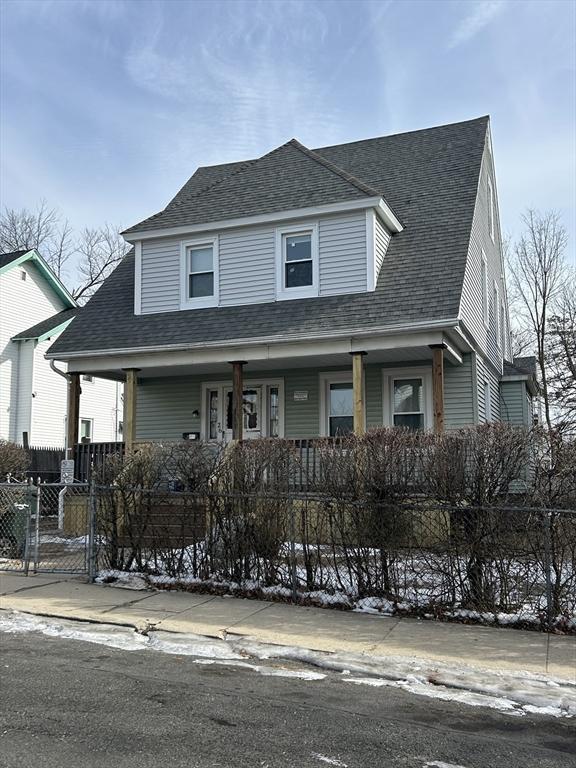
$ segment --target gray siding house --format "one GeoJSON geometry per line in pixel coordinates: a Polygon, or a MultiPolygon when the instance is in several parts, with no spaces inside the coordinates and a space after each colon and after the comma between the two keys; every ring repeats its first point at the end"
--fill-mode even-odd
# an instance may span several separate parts
{"type": "Polygon", "coordinates": [[[48,356],[67,363],[69,373],[95,375],[126,381],[124,431],[126,442],[179,440],[186,436],[213,442],[261,436],[308,439],[391,425],[440,431],[495,420],[530,425],[536,382],[529,361],[511,361],[508,312],[489,117],[460,123],[311,150],[293,140],[254,160],[199,168],[163,210],[122,233],[134,248],[49,350],[48,356]]]}

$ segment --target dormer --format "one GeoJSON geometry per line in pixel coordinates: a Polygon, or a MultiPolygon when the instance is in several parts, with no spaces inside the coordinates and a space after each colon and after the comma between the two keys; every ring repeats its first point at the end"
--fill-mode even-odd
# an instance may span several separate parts
{"type": "Polygon", "coordinates": [[[134,310],[136,314],[267,302],[374,291],[388,244],[393,234],[402,231],[402,225],[380,192],[293,140],[257,160],[239,164],[210,184],[194,185],[194,176],[164,210],[124,232],[125,238],[135,246],[135,297],[134,310]]]}

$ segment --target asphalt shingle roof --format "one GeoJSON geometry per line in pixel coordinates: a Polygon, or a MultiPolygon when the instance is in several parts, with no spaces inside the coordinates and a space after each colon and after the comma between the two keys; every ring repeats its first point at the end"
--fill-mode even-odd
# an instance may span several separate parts
{"type": "Polygon", "coordinates": [[[28,250],[19,250],[12,252],[8,253],[0,254],[0,268],[6,266],[28,252],[28,250]]]}
{"type": "Polygon", "coordinates": [[[527,356],[523,357],[515,357],[512,363],[508,361],[504,361],[503,372],[505,376],[527,375],[535,377],[537,372],[536,357],[532,356],[527,356]]]}
{"type": "Polygon", "coordinates": [[[126,230],[125,234],[137,231],[204,223],[344,201],[379,195],[379,192],[302,145],[294,139],[258,159],[243,164],[199,192],[182,196],[177,202],[172,202],[161,212],[126,230]]]}
{"type": "Polygon", "coordinates": [[[13,340],[35,339],[53,330],[66,321],[73,318],[79,312],[78,308],[68,308],[49,317],[29,328],[12,336],[13,340]]]}
{"type": "Polygon", "coordinates": [[[312,152],[339,169],[328,167],[291,142],[258,160],[199,169],[163,211],[131,229],[151,229],[162,216],[162,227],[215,220],[268,211],[302,207],[339,200],[360,199],[378,190],[406,228],[392,237],[374,292],[229,307],[208,308],[135,316],[133,312],[134,255],[132,250],[83,309],[81,313],[52,346],[50,353],[60,353],[190,344],[239,339],[357,329],[400,323],[455,318],[458,314],[488,118],[484,117],[446,126],[317,149],[312,152]],[[324,197],[328,182],[332,198],[324,197]]]}

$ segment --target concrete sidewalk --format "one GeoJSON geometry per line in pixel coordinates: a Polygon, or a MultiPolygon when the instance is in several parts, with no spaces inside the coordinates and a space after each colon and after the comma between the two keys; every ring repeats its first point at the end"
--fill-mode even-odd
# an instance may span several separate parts
{"type": "Polygon", "coordinates": [[[151,628],[219,637],[229,634],[249,636],[263,642],[301,647],[319,651],[358,653],[374,656],[393,656],[414,657],[495,670],[527,671],[576,682],[576,639],[572,636],[547,635],[543,633],[372,615],[235,598],[167,591],[133,591],[114,586],[89,584],[80,579],[48,575],[23,576],[19,574],[1,573],[0,578],[0,609],[20,611],[39,615],[133,626],[140,631],[151,628]]]}

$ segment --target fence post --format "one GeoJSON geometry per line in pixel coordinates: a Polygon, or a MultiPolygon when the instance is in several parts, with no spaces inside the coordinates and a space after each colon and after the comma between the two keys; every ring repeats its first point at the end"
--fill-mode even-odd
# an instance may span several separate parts
{"type": "Polygon", "coordinates": [[[554,612],[551,568],[552,570],[551,555],[551,513],[548,511],[544,511],[542,520],[544,528],[544,562],[546,591],[547,623],[549,631],[553,624],[555,610],[554,612]]]}
{"type": "Polygon", "coordinates": [[[40,484],[38,484],[35,489],[35,525],[34,532],[35,530],[34,553],[34,573],[37,573],[39,561],[40,533],[40,524],[41,502],[41,495],[40,484]]]}
{"type": "Polygon", "coordinates": [[[90,583],[95,580],[97,569],[97,526],[96,522],[97,516],[96,493],[95,484],[91,478],[89,489],[88,512],[88,579],[90,583]]]}
{"type": "Polygon", "coordinates": [[[295,517],[296,513],[295,506],[295,501],[293,497],[290,497],[289,501],[290,507],[290,563],[292,594],[292,599],[294,603],[298,603],[297,579],[296,556],[295,538],[296,534],[295,517]]]}
{"type": "Polygon", "coordinates": [[[23,567],[24,575],[28,576],[29,572],[30,564],[31,536],[32,532],[32,519],[34,504],[33,482],[29,478],[27,490],[27,501],[28,511],[26,523],[24,550],[24,558],[23,567]]]}

